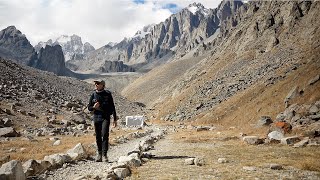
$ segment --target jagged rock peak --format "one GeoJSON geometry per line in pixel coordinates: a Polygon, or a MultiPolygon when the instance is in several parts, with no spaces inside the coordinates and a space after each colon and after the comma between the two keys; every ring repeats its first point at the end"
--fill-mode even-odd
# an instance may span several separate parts
{"type": "Polygon", "coordinates": [[[20,35],[25,37],[25,35],[20,32],[22,31],[18,30],[15,26],[9,26],[2,31],[4,31],[9,33],[10,32],[14,33],[15,34],[20,35]]]}
{"type": "Polygon", "coordinates": [[[65,65],[64,58],[61,46],[60,45],[56,45],[52,46],[46,45],[45,48],[41,48],[41,49],[38,56],[38,60],[36,64],[35,65],[36,68],[47,71],[52,72],[58,75],[64,75],[66,70],[65,65]]]}
{"type": "Polygon", "coordinates": [[[155,24],[152,24],[145,26],[140,30],[138,30],[135,34],[133,38],[144,38],[147,34],[151,33],[152,29],[153,28],[155,24]]]}
{"type": "Polygon", "coordinates": [[[209,9],[205,8],[201,3],[197,3],[195,2],[191,4],[186,8],[186,9],[190,11],[191,13],[195,14],[197,12],[201,12],[203,14],[207,15],[209,13],[209,9]]]}
{"type": "Polygon", "coordinates": [[[30,57],[34,54],[34,50],[32,45],[31,45],[29,41],[24,34],[22,34],[20,30],[16,29],[16,27],[14,26],[8,26],[8,27],[0,31],[0,56],[1,56],[5,58],[11,59],[21,64],[27,65],[30,60],[30,57]]]}

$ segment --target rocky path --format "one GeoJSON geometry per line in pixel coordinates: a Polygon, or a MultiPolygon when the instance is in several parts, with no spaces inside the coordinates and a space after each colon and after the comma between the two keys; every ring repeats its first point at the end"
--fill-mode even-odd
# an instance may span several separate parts
{"type": "Polygon", "coordinates": [[[52,171],[48,171],[40,176],[38,179],[57,180],[63,180],[86,179],[102,179],[107,176],[107,172],[110,167],[116,164],[120,156],[125,156],[135,148],[139,143],[147,138],[152,135],[158,133],[158,129],[152,129],[155,131],[151,135],[131,140],[125,143],[114,146],[111,146],[108,152],[109,163],[105,162],[95,162],[93,159],[80,161],[75,164],[64,164],[64,166],[58,169],[52,171]]]}

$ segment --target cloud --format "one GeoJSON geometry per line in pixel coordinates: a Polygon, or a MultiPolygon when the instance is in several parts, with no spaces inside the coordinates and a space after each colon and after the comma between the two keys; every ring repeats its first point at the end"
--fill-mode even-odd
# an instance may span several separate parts
{"type": "MultiPolygon", "coordinates": [[[[132,37],[136,31],[149,24],[160,23],[170,16],[173,12],[185,7],[194,2],[187,0],[163,0],[159,1],[151,0],[65,0],[0,0],[0,29],[4,29],[8,26],[13,25],[17,27],[28,38],[32,45],[36,45],[40,41],[46,41],[49,39],[53,39],[63,34],[68,35],[76,34],[82,37],[82,41],[91,43],[96,49],[110,42],[119,42],[125,37],[132,37]]],[[[204,6],[213,8],[217,6],[220,1],[210,0],[199,0],[204,6]]]]}

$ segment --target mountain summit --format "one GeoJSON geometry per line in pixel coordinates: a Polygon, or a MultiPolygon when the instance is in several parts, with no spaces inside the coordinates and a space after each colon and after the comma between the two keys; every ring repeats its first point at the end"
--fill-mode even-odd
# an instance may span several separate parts
{"type": "Polygon", "coordinates": [[[42,46],[43,48],[47,45],[53,46],[56,45],[60,45],[62,48],[65,60],[66,61],[68,61],[74,59],[83,59],[84,56],[88,53],[96,49],[91,45],[91,44],[87,42],[83,44],[81,39],[82,38],[75,34],[71,36],[65,35],[63,35],[59,37],[54,41],[50,39],[46,42],[39,42],[35,47],[36,51],[39,52],[42,46]]]}
{"type": "Polygon", "coordinates": [[[21,64],[27,65],[32,57],[32,56],[36,55],[32,45],[30,43],[24,34],[23,34],[14,26],[8,26],[8,27],[0,31],[0,56],[4,58],[10,59],[21,64]]]}

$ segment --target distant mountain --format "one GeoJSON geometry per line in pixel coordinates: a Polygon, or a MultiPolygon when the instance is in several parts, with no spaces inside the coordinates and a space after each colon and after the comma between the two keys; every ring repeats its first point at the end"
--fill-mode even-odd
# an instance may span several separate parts
{"type": "Polygon", "coordinates": [[[36,51],[39,52],[42,46],[43,48],[47,45],[53,46],[59,44],[62,48],[65,59],[65,61],[67,61],[75,59],[83,59],[86,54],[90,52],[95,50],[95,49],[91,44],[87,42],[83,44],[81,39],[82,38],[76,35],[69,36],[65,35],[63,35],[59,37],[54,41],[50,39],[46,42],[39,42],[35,47],[36,51]]]}
{"type": "Polygon", "coordinates": [[[58,75],[71,76],[76,76],[73,72],[66,68],[64,56],[60,45],[56,45],[50,46],[46,45],[45,48],[40,48],[39,52],[37,53],[28,40],[24,34],[17,30],[15,26],[10,26],[0,31],[0,57],[16,62],[23,65],[27,65],[39,69],[46,71],[52,72],[58,75]]]}
{"type": "Polygon", "coordinates": [[[21,64],[27,65],[29,63],[30,59],[34,57],[36,53],[33,47],[28,40],[24,34],[23,34],[18,30],[17,30],[15,26],[10,26],[0,31],[0,56],[7,59],[10,59],[21,64]]]}
{"type": "Polygon", "coordinates": [[[172,15],[163,22],[155,25],[146,26],[143,30],[137,32],[133,38],[126,38],[120,42],[112,45],[109,44],[87,54],[84,58],[86,60],[76,60],[67,62],[80,71],[85,71],[92,70],[101,71],[101,67],[103,67],[106,61],[122,61],[123,63],[141,71],[149,70],[161,64],[165,63],[174,59],[182,57],[196,47],[202,44],[203,41],[213,35],[219,28],[222,21],[235,13],[238,8],[242,5],[242,1],[233,1],[229,2],[222,2],[217,9],[207,9],[202,4],[196,3],[191,4],[177,13],[172,15]]]}

